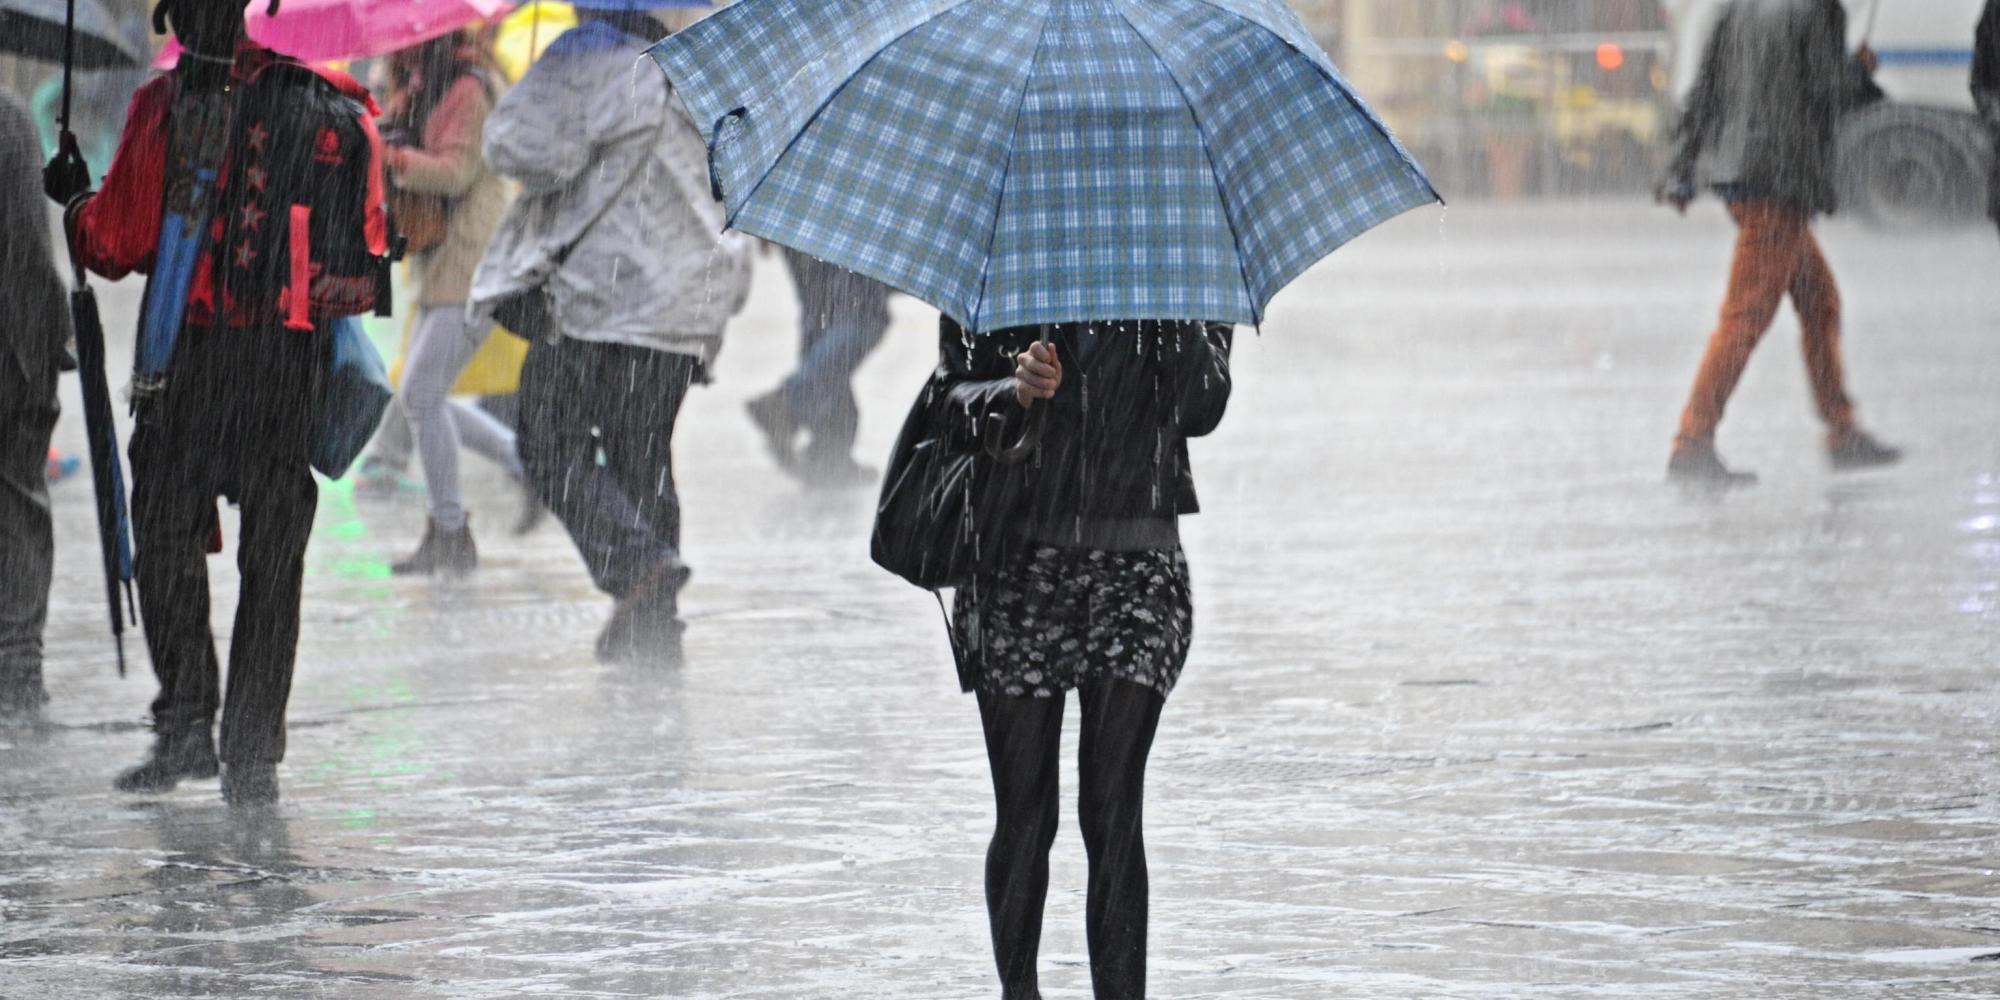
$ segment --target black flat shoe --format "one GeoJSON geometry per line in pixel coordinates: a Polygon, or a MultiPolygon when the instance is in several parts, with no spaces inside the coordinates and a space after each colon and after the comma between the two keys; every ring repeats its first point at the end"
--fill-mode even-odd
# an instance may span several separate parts
{"type": "Polygon", "coordinates": [[[678,616],[678,594],[691,577],[691,570],[676,559],[669,559],[658,566],[615,606],[612,616],[598,636],[595,646],[596,657],[602,663],[635,663],[677,659],[685,624],[678,616]]]}
{"type": "Polygon", "coordinates": [[[146,760],[120,774],[113,783],[117,790],[130,793],[153,794],[171,791],[183,778],[204,779],[217,776],[218,764],[211,735],[206,729],[183,733],[164,733],[156,736],[154,745],[146,760]]]}
{"type": "Polygon", "coordinates": [[[1837,471],[1852,471],[1889,465],[1900,461],[1903,456],[1901,449],[1883,444],[1864,432],[1855,431],[1829,443],[1828,458],[1830,465],[1837,471]]]}
{"type": "Polygon", "coordinates": [[[748,401],[746,407],[753,422],[761,432],[768,450],[781,469],[791,473],[796,465],[795,441],[800,431],[799,423],[792,417],[781,388],[748,401]]]}
{"type": "Polygon", "coordinates": [[[267,763],[230,764],[222,771],[221,792],[223,800],[232,806],[259,806],[275,804],[279,799],[279,788],[275,773],[275,764],[267,763]]]}
{"type": "Polygon", "coordinates": [[[1682,444],[1676,447],[1670,459],[1667,471],[1667,482],[1690,491],[1721,492],[1755,485],[1759,478],[1753,473],[1729,469],[1721,460],[1712,447],[1682,444]]]}

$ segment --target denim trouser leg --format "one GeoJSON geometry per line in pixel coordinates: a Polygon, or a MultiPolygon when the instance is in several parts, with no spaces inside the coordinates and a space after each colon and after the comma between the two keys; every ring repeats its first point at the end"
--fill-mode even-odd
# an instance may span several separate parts
{"type": "Polygon", "coordinates": [[[513,471],[519,471],[512,432],[487,413],[448,399],[452,385],[491,332],[490,328],[473,337],[468,332],[462,305],[427,306],[420,315],[404,375],[403,410],[422,461],[433,519],[445,530],[456,530],[464,524],[465,516],[458,472],[458,449],[463,443],[513,471]]]}
{"type": "Polygon", "coordinates": [[[801,354],[798,368],[783,386],[786,403],[794,418],[811,433],[808,455],[826,458],[844,458],[852,448],[858,426],[858,410],[851,385],[854,372],[884,336],[889,322],[889,288],[873,280],[789,249],[784,254],[798,291],[801,308],[801,354]]]}

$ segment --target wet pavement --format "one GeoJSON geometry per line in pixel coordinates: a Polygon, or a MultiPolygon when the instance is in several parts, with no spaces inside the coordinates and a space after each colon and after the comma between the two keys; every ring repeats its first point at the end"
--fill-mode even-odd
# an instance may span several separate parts
{"type": "MultiPolygon", "coordinates": [[[[1789,311],[1754,362],[1722,433],[1724,455],[1763,474],[1763,486],[1720,502],[1687,502],[1660,485],[1672,422],[1722,290],[1730,230],[1713,205],[1686,221],[1636,205],[1421,212],[1361,241],[1282,295],[1262,335],[1241,335],[1233,412],[1193,453],[1207,511],[1186,526],[1197,591],[1197,643],[1160,731],[1150,794],[1154,995],[1174,998],[1983,997],[2000,995],[2000,361],[2000,248],[1989,231],[1896,238],[1830,225],[1823,236],[1845,290],[1851,384],[1865,422],[1913,452],[1895,471],[1835,477],[1822,462],[1789,311]]],[[[935,606],[866,561],[870,495],[805,495],[769,465],[741,408],[782,374],[792,348],[790,284],[768,260],[711,387],[688,406],[678,440],[693,581],[684,663],[646,668],[599,666],[589,648],[606,610],[555,524],[514,541],[510,487],[476,458],[467,463],[485,568],[459,585],[390,579],[386,564],[416,540],[422,503],[357,500],[345,483],[325,488],[313,551],[282,805],[232,816],[210,780],[155,799],[113,794],[108,779],[142,752],[151,680],[137,644],[132,677],[117,679],[104,633],[86,477],[58,485],[59,577],[49,633],[50,730],[0,740],[0,997],[990,997],[979,867],[990,807],[975,711],[956,690],[935,606]]],[[[901,299],[889,342],[863,372],[865,455],[881,455],[930,360],[933,317],[901,299]]],[[[1042,977],[1049,997],[1086,997],[1081,845],[1069,823],[1058,841],[1042,977]]],[[[219,630],[234,607],[235,567],[212,559],[219,630]]],[[[129,328],[136,284],[105,291],[114,337],[129,328]]]]}

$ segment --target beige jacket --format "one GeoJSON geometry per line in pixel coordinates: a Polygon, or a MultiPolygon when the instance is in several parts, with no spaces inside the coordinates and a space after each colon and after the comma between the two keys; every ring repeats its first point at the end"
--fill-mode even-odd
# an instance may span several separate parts
{"type": "Polygon", "coordinates": [[[415,300],[419,306],[457,305],[467,300],[474,271],[494,230],[512,198],[509,184],[486,168],[482,155],[482,134],[494,101],[486,83],[474,75],[465,75],[446,93],[425,124],[421,148],[406,149],[394,156],[392,183],[405,190],[454,198],[445,240],[429,252],[412,256],[412,265],[419,289],[415,300]]]}

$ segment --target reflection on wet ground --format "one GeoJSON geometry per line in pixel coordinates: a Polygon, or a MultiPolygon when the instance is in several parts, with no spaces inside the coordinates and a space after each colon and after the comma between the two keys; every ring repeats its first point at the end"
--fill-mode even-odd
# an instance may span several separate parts
{"type": "MultiPolygon", "coordinates": [[[[1194,453],[1207,512],[1187,525],[1199,607],[1195,657],[1164,721],[1149,796],[1158,997],[1982,997],[2000,994],[2000,827],[1993,734],[2000,719],[2000,402],[1991,232],[1894,241],[1835,226],[1824,237],[1847,294],[1849,363],[1864,418],[1913,457],[1892,473],[1837,479],[1822,468],[1788,315],[1754,363],[1721,439],[1725,455],[1764,474],[1762,487],[1719,503],[1686,503],[1659,485],[1672,420],[1721,291],[1727,222],[1602,205],[1416,216],[1355,245],[1279,301],[1263,334],[1240,339],[1238,395],[1223,430],[1194,453]]],[[[776,380],[791,349],[789,286],[768,268],[710,389],[689,405],[680,439],[694,581],[684,663],[651,669],[599,667],[588,653],[604,609],[554,525],[523,541],[481,537],[486,568],[456,586],[388,579],[385,563],[417,537],[421,504],[357,500],[343,484],[323,495],[283,804],[267,814],[230,814],[207,781],[154,800],[114,795],[108,777],[140,752],[149,678],[115,679],[96,601],[86,481],[59,486],[62,560],[51,634],[52,728],[0,739],[0,996],[15,998],[326,996],[974,997],[991,995],[978,871],[990,801],[973,708],[956,692],[934,606],[865,561],[869,497],[811,498],[787,486],[758,450],[740,403],[776,380]]],[[[866,450],[882,452],[930,359],[925,310],[903,300],[888,348],[863,372],[866,450]]],[[[1063,829],[1044,951],[1050,997],[1085,997],[1081,844],[1063,829]]],[[[509,494],[490,469],[468,469],[501,524],[509,494]]],[[[235,570],[216,559],[217,624],[226,628],[235,570]]],[[[106,294],[121,330],[135,296],[123,285],[106,294]]]]}

